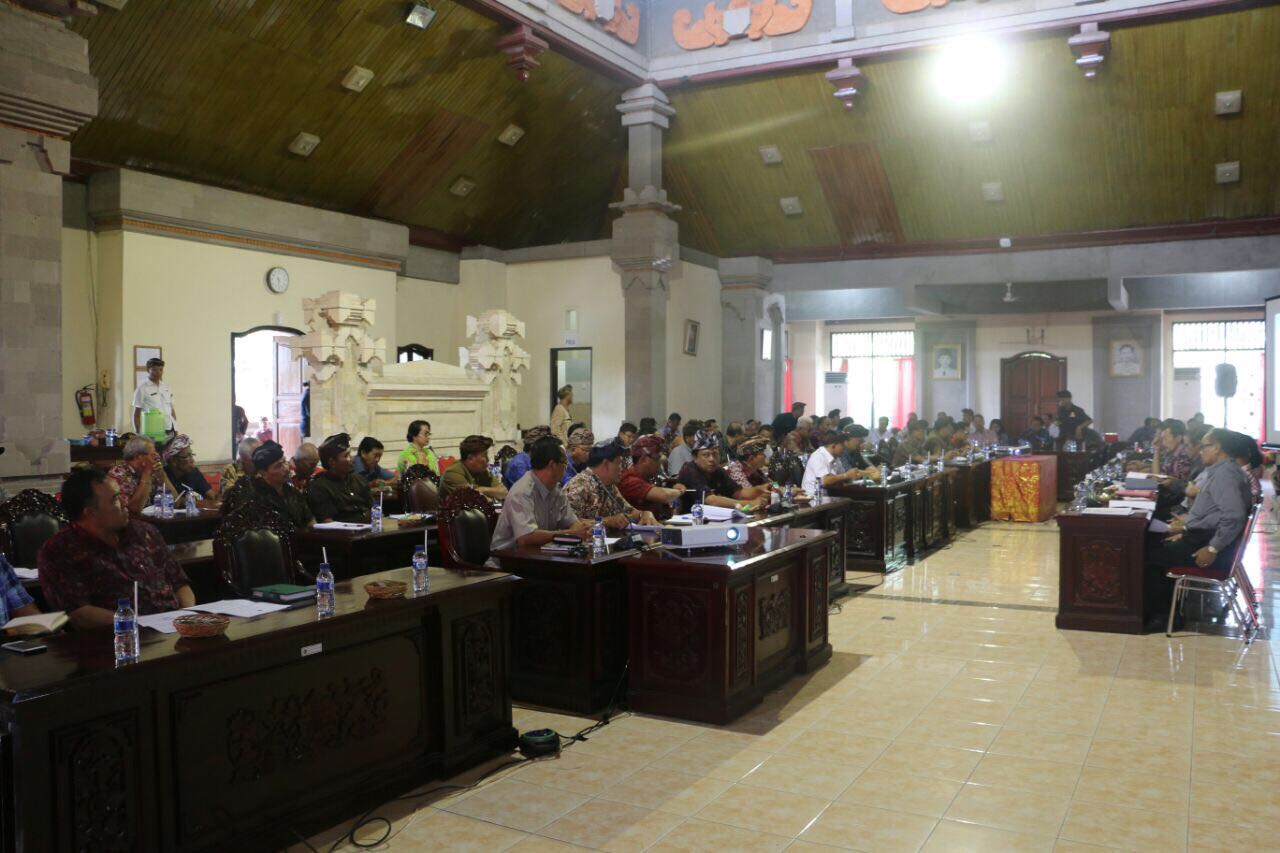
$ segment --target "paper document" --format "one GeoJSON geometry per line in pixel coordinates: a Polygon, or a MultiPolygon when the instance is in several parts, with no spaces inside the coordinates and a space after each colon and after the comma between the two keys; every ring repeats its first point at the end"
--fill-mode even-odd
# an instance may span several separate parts
{"type": "Polygon", "coordinates": [[[24,568],[15,567],[13,570],[17,578],[24,580],[34,580],[38,579],[38,569],[24,568]]]}
{"type": "Polygon", "coordinates": [[[1156,501],[1145,499],[1127,499],[1125,500],[1114,500],[1110,501],[1109,506],[1115,508],[1129,508],[1153,511],[1156,507],[1156,501]]]}
{"type": "MultiPolygon", "coordinates": [[[[411,518],[416,519],[420,518],[428,520],[435,517],[435,513],[429,512],[423,513],[400,513],[390,514],[386,517],[397,520],[403,520],[407,518],[411,518]]],[[[321,525],[315,525],[318,527],[321,525]]],[[[367,527],[370,525],[364,525],[367,527]]]]}
{"type": "Polygon", "coordinates": [[[314,524],[314,529],[321,530],[362,531],[366,531],[371,529],[371,524],[365,523],[356,523],[336,522],[323,522],[314,524]]]}
{"type": "MultiPolygon", "coordinates": [[[[157,507],[153,504],[144,507],[141,512],[142,515],[150,517],[156,517],[162,514],[161,508],[157,507]]],[[[180,508],[174,507],[173,512],[174,516],[180,516],[187,515],[188,511],[184,508],[180,508]]]]}
{"type": "Polygon", "coordinates": [[[1156,473],[1152,473],[1148,471],[1132,471],[1126,473],[1125,477],[1126,481],[1153,479],[1166,479],[1167,475],[1156,473]]]}
{"type": "Polygon", "coordinates": [[[1128,508],[1098,507],[1096,508],[1086,508],[1081,510],[1081,514],[1086,515],[1130,516],[1135,510],[1128,508]]]}
{"type": "Polygon", "coordinates": [[[192,606],[190,610],[249,618],[291,608],[291,604],[280,604],[262,601],[255,601],[244,599],[230,599],[211,603],[192,606]]]}
{"type": "Polygon", "coordinates": [[[136,618],[137,625],[155,630],[161,633],[176,633],[176,629],[173,624],[173,620],[183,615],[193,615],[192,610],[176,610],[172,611],[140,616],[136,618]]]}

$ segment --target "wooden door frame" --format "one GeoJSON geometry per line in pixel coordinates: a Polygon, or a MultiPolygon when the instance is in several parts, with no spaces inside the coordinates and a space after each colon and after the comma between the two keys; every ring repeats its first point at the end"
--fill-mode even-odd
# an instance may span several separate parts
{"type": "MultiPolygon", "coordinates": [[[[1000,404],[1001,412],[999,416],[1003,421],[1005,417],[1004,406],[1006,400],[1004,387],[1006,366],[1025,359],[1036,358],[1058,363],[1060,367],[1060,372],[1063,388],[1067,388],[1068,364],[1067,357],[1055,355],[1049,352],[1041,350],[1028,350],[1000,360],[1000,404]]],[[[1028,416],[1028,423],[1024,426],[1029,427],[1030,416],[1028,416]]]]}
{"type": "MultiPolygon", "coordinates": [[[[288,326],[276,325],[261,325],[239,332],[231,332],[229,339],[231,348],[230,373],[232,396],[232,405],[227,407],[228,415],[232,420],[229,432],[234,437],[234,407],[236,403],[236,387],[235,354],[237,340],[261,331],[276,331],[299,336],[305,333],[301,330],[288,326]]],[[[232,446],[232,462],[236,460],[237,447],[232,446]]],[[[276,369],[273,358],[273,376],[276,369]]]]}
{"type": "MultiPolygon", "coordinates": [[[[593,347],[587,346],[564,346],[550,348],[549,364],[550,384],[550,405],[547,411],[552,412],[558,403],[557,393],[559,389],[556,367],[558,353],[568,351],[587,351],[591,356],[592,384],[594,390],[594,358],[593,347]]],[[[594,399],[591,405],[592,411],[592,420],[594,415],[594,399]]]]}

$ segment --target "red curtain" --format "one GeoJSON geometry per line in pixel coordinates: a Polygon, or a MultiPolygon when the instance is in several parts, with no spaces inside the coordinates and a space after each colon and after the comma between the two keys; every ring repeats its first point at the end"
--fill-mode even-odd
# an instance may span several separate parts
{"type": "Polygon", "coordinates": [[[794,399],[793,386],[792,359],[788,357],[784,359],[784,392],[783,411],[790,411],[794,399]]]}
{"type": "Polygon", "coordinates": [[[897,365],[897,396],[896,405],[891,425],[901,428],[905,428],[908,414],[913,410],[915,395],[915,363],[912,357],[896,359],[897,365]]]}

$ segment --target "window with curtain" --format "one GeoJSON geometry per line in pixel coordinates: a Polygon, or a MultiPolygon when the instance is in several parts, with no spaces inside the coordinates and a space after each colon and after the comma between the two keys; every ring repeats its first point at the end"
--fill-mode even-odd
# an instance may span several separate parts
{"type": "MultiPolygon", "coordinates": [[[[1175,322],[1172,327],[1172,355],[1174,368],[1200,368],[1200,410],[1211,425],[1222,426],[1261,439],[1264,434],[1263,416],[1265,337],[1265,323],[1262,319],[1245,321],[1175,322]],[[1228,364],[1236,368],[1237,388],[1234,397],[1222,398],[1215,393],[1218,365],[1228,364]]],[[[1187,418],[1192,412],[1173,412],[1174,417],[1187,418]]]]}
{"type": "MultiPolygon", "coordinates": [[[[861,424],[873,429],[880,417],[888,417],[892,426],[903,427],[915,397],[914,330],[893,330],[866,332],[835,332],[830,335],[830,371],[847,373],[847,399],[841,407],[845,414],[861,424]]],[[[834,408],[839,401],[827,400],[827,408],[834,408]]]]}

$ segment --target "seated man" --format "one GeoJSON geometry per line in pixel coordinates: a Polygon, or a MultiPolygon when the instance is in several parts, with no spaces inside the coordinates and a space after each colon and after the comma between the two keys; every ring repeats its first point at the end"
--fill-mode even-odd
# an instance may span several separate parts
{"type": "Polygon", "coordinates": [[[694,438],[701,429],[701,422],[696,420],[689,420],[676,434],[672,441],[668,455],[667,472],[669,476],[678,477],[680,472],[686,464],[692,461],[693,457],[691,446],[694,438]]]}
{"type": "Polygon", "coordinates": [[[592,523],[575,515],[560,484],[568,460],[559,439],[548,434],[535,440],[529,448],[530,470],[514,483],[506,498],[493,535],[491,546],[493,550],[525,546],[541,546],[560,533],[587,539],[591,536],[592,523]]]}
{"type": "Polygon", "coordinates": [[[66,610],[72,625],[78,628],[111,626],[118,599],[133,597],[135,580],[138,584],[139,616],[194,606],[195,598],[186,576],[154,525],[130,518],[115,480],[90,467],[73,472],[62,484],[62,506],[71,524],[46,541],[39,552],[39,577],[44,596],[51,609],[66,610]]]}
{"type": "Polygon", "coordinates": [[[815,448],[808,460],[802,482],[802,487],[809,495],[817,495],[820,486],[825,488],[855,479],[861,479],[864,475],[862,471],[850,469],[843,472],[837,471],[836,460],[837,456],[843,454],[845,449],[845,439],[841,433],[827,430],[821,430],[812,432],[811,439],[815,448]]]}
{"type": "Polygon", "coordinates": [[[638,437],[638,428],[634,423],[628,422],[623,422],[620,426],[617,437],[617,441],[621,444],[624,450],[628,450],[638,437]]]}
{"type": "Polygon", "coordinates": [[[552,434],[549,425],[538,425],[525,430],[522,437],[523,443],[523,450],[511,458],[502,474],[502,482],[509,489],[531,469],[531,462],[530,451],[535,442],[542,438],[552,434]]]}
{"type": "Polygon", "coordinates": [[[926,423],[920,419],[908,423],[907,436],[899,444],[894,453],[892,465],[895,469],[901,467],[909,462],[916,463],[923,463],[927,451],[926,439],[927,432],[926,423]]]}
{"type": "Polygon", "coordinates": [[[246,437],[237,445],[235,461],[225,466],[222,472],[219,486],[221,493],[225,496],[236,482],[246,477],[250,477],[255,473],[252,464],[252,454],[262,443],[253,437],[246,437]]]}
{"type": "Polygon", "coordinates": [[[629,504],[643,511],[648,510],[659,522],[672,516],[672,503],[679,499],[685,488],[680,483],[673,488],[666,488],[653,484],[661,465],[662,438],[655,434],[641,437],[631,446],[632,465],[624,471],[619,481],[618,489],[629,504]]]}
{"type": "Polygon", "coordinates": [[[224,498],[224,512],[234,512],[246,501],[255,501],[278,513],[291,524],[299,528],[314,525],[314,516],[304,496],[289,481],[289,470],[284,461],[283,447],[272,440],[260,445],[253,453],[252,462],[255,472],[253,476],[238,483],[224,498]]]}
{"type": "Polygon", "coordinates": [[[184,434],[179,434],[170,441],[163,454],[165,473],[180,493],[186,488],[197,494],[203,500],[209,500],[214,490],[202,473],[196,468],[190,437],[184,434]]]}
{"type": "Polygon", "coordinates": [[[386,469],[379,464],[384,452],[384,445],[377,439],[372,436],[365,436],[358,446],[356,456],[352,459],[354,473],[363,478],[374,489],[394,489],[392,485],[398,478],[398,472],[394,469],[386,469]]]}
{"type": "Polygon", "coordinates": [[[1156,454],[1152,463],[1152,472],[1162,474],[1185,483],[1194,480],[1200,466],[1198,464],[1203,458],[1203,453],[1197,453],[1199,445],[1193,447],[1188,440],[1186,423],[1178,419],[1170,418],[1162,422],[1157,438],[1156,454]]]}
{"type": "Polygon", "coordinates": [[[1044,419],[1039,416],[1033,416],[1030,420],[1029,428],[1022,434],[1021,439],[1027,441],[1033,452],[1037,453],[1051,451],[1053,447],[1054,440],[1050,433],[1045,427],[1044,419]]]}
{"type": "Polygon", "coordinates": [[[769,444],[767,439],[758,437],[741,441],[736,448],[737,460],[727,465],[725,470],[731,480],[745,492],[750,493],[753,498],[772,491],[770,479],[767,470],[769,462],[766,452],[769,444]]]}
{"type": "Polygon", "coordinates": [[[313,443],[305,442],[300,444],[293,457],[290,481],[294,488],[301,492],[305,493],[316,474],[321,461],[321,456],[317,447],[313,443]]]}
{"type": "Polygon", "coordinates": [[[1202,440],[1199,454],[1207,471],[1189,514],[1172,519],[1168,534],[1160,541],[1149,544],[1146,561],[1146,611],[1149,629],[1158,629],[1164,624],[1171,602],[1173,582],[1164,576],[1169,568],[1195,565],[1201,568],[1212,568],[1225,574],[1230,568],[1234,555],[1233,546],[1241,535],[1252,501],[1248,479],[1222,445],[1233,446],[1226,430],[1214,430],[1202,440]]]}
{"type": "Polygon", "coordinates": [[[350,436],[346,433],[339,433],[325,439],[318,451],[325,470],[312,479],[306,493],[306,500],[317,521],[327,522],[334,521],[354,523],[369,522],[372,498],[367,481],[355,473],[350,456],[350,436]]]}
{"type": "Polygon", "coordinates": [[[878,482],[880,477],[878,464],[880,460],[866,444],[869,431],[861,425],[853,424],[843,430],[844,442],[843,455],[836,460],[838,473],[855,472],[852,479],[868,479],[878,482]]]}
{"type": "Polygon", "coordinates": [[[679,481],[686,489],[681,499],[682,510],[688,512],[695,502],[700,501],[707,505],[731,508],[737,508],[741,502],[748,502],[750,511],[767,506],[768,497],[759,495],[756,488],[744,489],[732,480],[719,463],[719,436],[704,430],[697,433],[693,440],[693,460],[682,468],[679,475],[679,481]]]}
{"type": "Polygon", "coordinates": [[[490,474],[488,462],[488,450],[494,444],[491,438],[478,435],[469,435],[460,443],[459,450],[460,459],[448,467],[443,473],[439,489],[441,498],[445,498],[454,490],[467,487],[473,488],[482,495],[493,500],[504,499],[508,490],[490,474]]]}
{"type": "Polygon", "coordinates": [[[165,475],[161,460],[151,439],[143,437],[135,437],[125,445],[122,453],[123,461],[112,467],[107,475],[117,482],[125,506],[132,515],[139,515],[145,507],[151,504],[155,493],[165,488],[177,493],[165,475]]]}
{"type": "Polygon", "coordinates": [[[567,485],[571,478],[586,469],[591,447],[595,444],[593,433],[584,427],[579,427],[570,434],[567,447],[568,461],[561,485],[567,485]]]}
{"type": "Polygon", "coordinates": [[[619,491],[617,486],[623,469],[622,458],[626,451],[616,439],[592,446],[586,469],[574,477],[564,489],[571,507],[577,517],[591,522],[600,517],[607,528],[615,530],[625,528],[632,522],[649,525],[657,524],[651,512],[638,510],[628,503],[619,491]]]}
{"type": "Polygon", "coordinates": [[[0,625],[6,624],[10,619],[22,616],[36,615],[41,612],[5,557],[0,552],[0,625]]]}
{"type": "Polygon", "coordinates": [[[1150,444],[1154,441],[1161,424],[1160,418],[1149,417],[1144,419],[1143,426],[1135,430],[1128,439],[1128,443],[1135,446],[1141,444],[1143,445],[1150,444]]]}

